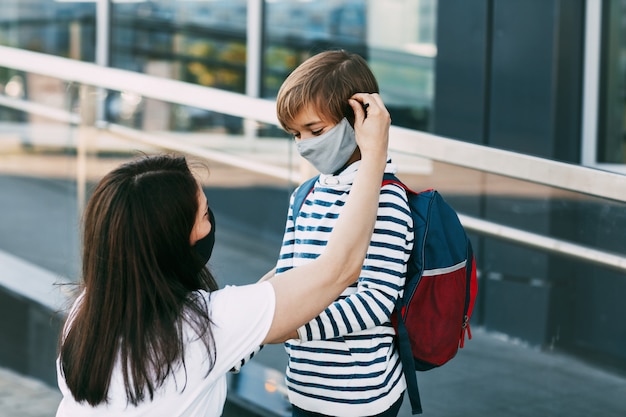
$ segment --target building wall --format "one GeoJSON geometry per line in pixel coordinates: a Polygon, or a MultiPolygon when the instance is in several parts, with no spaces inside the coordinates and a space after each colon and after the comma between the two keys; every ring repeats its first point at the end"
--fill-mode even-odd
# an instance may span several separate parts
{"type": "MultiPolygon", "coordinates": [[[[579,0],[538,0],[482,1],[440,0],[438,18],[434,130],[437,134],[513,151],[571,163],[580,163],[583,53],[585,1],[579,0]]],[[[592,359],[616,363],[626,370],[626,326],[620,318],[626,311],[616,294],[623,294],[626,287],[623,274],[489,238],[476,238],[482,275],[477,321],[488,328],[542,347],[555,347],[592,359]]],[[[549,194],[545,196],[508,196],[487,194],[466,200],[463,204],[468,213],[525,230],[619,253],[626,250],[622,236],[626,226],[626,217],[622,206],[605,201],[572,198],[549,194]]]]}

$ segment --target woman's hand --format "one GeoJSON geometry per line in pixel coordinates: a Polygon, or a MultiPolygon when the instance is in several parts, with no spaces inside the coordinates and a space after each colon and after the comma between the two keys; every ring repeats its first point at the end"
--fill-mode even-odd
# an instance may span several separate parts
{"type": "Polygon", "coordinates": [[[362,157],[367,156],[371,153],[376,157],[382,153],[386,160],[389,138],[388,133],[391,120],[390,116],[379,94],[358,93],[349,98],[349,103],[353,110],[355,115],[355,120],[354,125],[356,140],[361,152],[362,157]]]}

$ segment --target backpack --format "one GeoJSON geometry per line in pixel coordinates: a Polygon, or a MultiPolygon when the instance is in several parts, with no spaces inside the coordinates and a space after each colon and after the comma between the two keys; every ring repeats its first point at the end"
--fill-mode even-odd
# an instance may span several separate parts
{"type": "MultiPolygon", "coordinates": [[[[478,288],[475,261],[470,241],[455,211],[436,190],[432,189],[416,192],[410,189],[394,175],[384,173],[382,185],[391,183],[399,185],[406,191],[410,210],[414,225],[415,240],[408,263],[403,296],[397,300],[395,311],[391,316],[391,321],[396,331],[398,348],[403,367],[413,414],[422,414],[422,409],[417,382],[416,373],[408,370],[426,371],[443,365],[455,356],[459,348],[464,347],[465,333],[471,339],[469,322],[478,288]]],[[[303,182],[294,196],[293,211],[294,222],[304,201],[313,188],[318,176],[303,182]]]]}

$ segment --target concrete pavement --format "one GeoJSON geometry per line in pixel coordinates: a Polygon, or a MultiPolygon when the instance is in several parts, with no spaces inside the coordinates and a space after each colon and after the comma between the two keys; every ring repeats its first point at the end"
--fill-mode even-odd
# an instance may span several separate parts
{"type": "Polygon", "coordinates": [[[0,417],[54,417],[61,395],[57,389],[32,378],[25,377],[5,368],[0,368],[0,417]]]}

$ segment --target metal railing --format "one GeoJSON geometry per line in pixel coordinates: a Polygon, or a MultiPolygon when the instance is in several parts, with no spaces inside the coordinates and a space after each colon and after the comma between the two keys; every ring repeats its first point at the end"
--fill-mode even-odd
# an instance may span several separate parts
{"type": "MultiPolygon", "coordinates": [[[[482,146],[409,129],[392,126],[390,137],[390,150],[404,154],[534,183],[626,203],[626,176],[618,174],[482,146]]],[[[72,83],[103,89],[134,93],[144,97],[171,103],[180,104],[266,123],[278,125],[273,101],[243,95],[138,73],[12,48],[0,46],[0,66],[16,70],[43,75],[72,83]]],[[[518,243],[526,246],[580,259],[626,272],[626,257],[461,214],[461,221],[469,231],[518,243]]],[[[212,149],[157,136],[142,131],[96,120],[98,128],[132,140],[217,161],[294,182],[300,179],[292,171],[268,163],[258,162],[251,163],[250,159],[212,149]]],[[[0,96],[0,105],[72,124],[85,123],[80,115],[26,101],[0,96]]]]}

